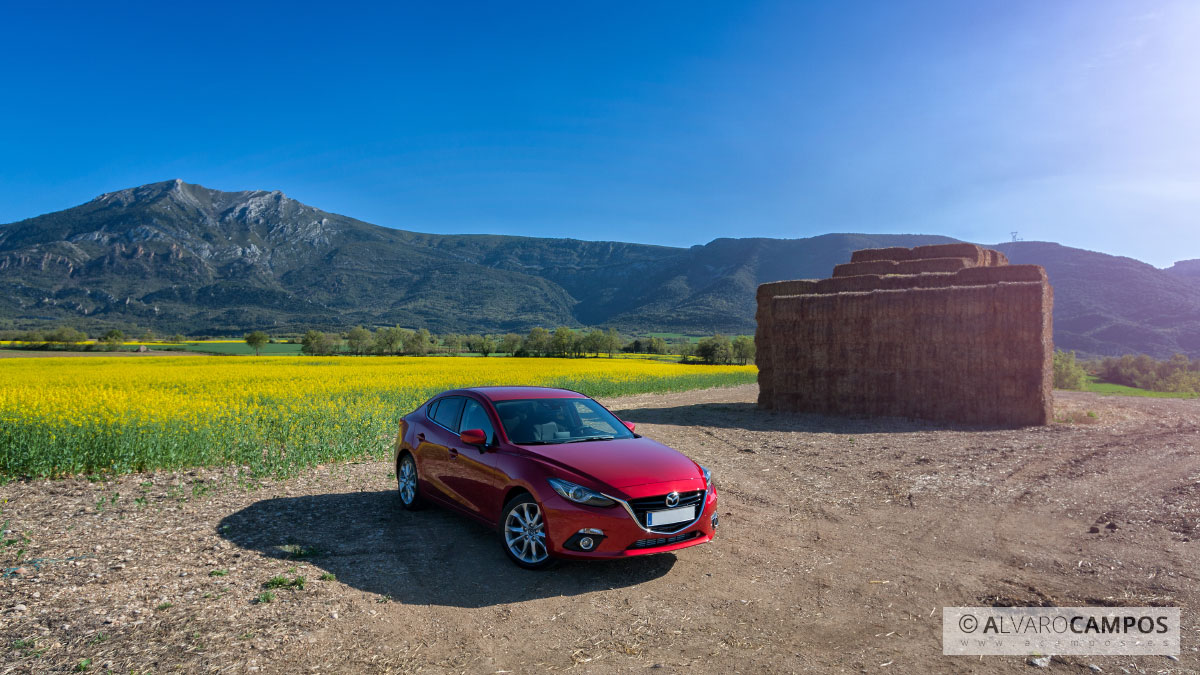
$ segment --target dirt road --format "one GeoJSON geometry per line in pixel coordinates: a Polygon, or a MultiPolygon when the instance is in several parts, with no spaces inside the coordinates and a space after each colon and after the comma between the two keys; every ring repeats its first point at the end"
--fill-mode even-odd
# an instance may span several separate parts
{"type": "Polygon", "coordinates": [[[3,516],[20,542],[0,552],[8,568],[19,545],[33,560],[0,584],[0,672],[65,671],[87,659],[90,670],[122,672],[542,672],[993,672],[1037,670],[1018,657],[942,657],[941,607],[979,604],[1170,605],[1183,606],[1183,650],[1178,662],[1161,657],[1056,657],[1050,671],[1196,672],[1200,665],[1200,402],[1120,398],[1056,392],[1056,415],[1067,422],[1019,431],[945,428],[917,423],[768,414],[754,408],[754,386],[606,401],[642,433],[679,448],[714,471],[721,497],[722,528],[716,542],[680,552],[616,563],[566,563],[546,573],[525,572],[509,565],[490,530],[436,509],[411,514],[397,509],[387,462],[321,467],[294,478],[249,487],[231,470],[133,476],[102,484],[79,480],[2,485],[3,516]],[[257,600],[274,576],[304,577],[304,587],[275,588],[270,603],[257,600]]]}

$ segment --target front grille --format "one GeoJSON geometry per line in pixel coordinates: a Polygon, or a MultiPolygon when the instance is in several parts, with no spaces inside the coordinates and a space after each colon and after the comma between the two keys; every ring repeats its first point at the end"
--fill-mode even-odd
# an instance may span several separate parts
{"type": "Polygon", "coordinates": [[[656,547],[663,546],[680,542],[699,536],[701,532],[696,531],[668,537],[645,539],[639,540],[629,547],[630,550],[656,547]]]}
{"type": "MultiPolygon", "coordinates": [[[[638,521],[644,527],[648,527],[646,521],[648,512],[684,507],[691,505],[697,505],[697,516],[702,511],[705,493],[704,489],[695,491],[679,493],[679,503],[673,507],[668,507],[666,503],[667,494],[631,500],[628,502],[638,521]]],[[[648,529],[665,530],[669,531],[678,529],[686,523],[678,523],[648,529]]]]}

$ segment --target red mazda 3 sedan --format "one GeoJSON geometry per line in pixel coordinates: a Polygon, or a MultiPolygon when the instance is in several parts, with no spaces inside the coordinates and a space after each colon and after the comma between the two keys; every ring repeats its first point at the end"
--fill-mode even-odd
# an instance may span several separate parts
{"type": "Polygon", "coordinates": [[[427,501],[460,512],[498,529],[504,552],[519,566],[535,570],[546,566],[555,558],[608,559],[666,552],[712,541],[718,524],[717,493],[709,471],[674,449],[634,433],[634,424],[623,422],[593,399],[569,390],[534,387],[480,387],[440,393],[401,420],[395,448],[395,464],[401,505],[413,511],[427,501]]]}

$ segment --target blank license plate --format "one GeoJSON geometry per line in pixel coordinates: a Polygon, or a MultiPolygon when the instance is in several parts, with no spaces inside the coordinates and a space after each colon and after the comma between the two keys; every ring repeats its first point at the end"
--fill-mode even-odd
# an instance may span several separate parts
{"type": "Polygon", "coordinates": [[[647,517],[647,526],[665,525],[689,521],[695,519],[695,505],[686,507],[668,510],[648,512],[647,517]]]}

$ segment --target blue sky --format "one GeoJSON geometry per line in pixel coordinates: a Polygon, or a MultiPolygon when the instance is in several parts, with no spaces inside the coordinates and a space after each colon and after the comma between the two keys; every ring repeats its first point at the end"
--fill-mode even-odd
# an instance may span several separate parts
{"type": "Polygon", "coordinates": [[[622,240],[686,246],[725,236],[801,237],[840,231],[937,233],[985,243],[1007,241],[1011,234],[1134,257],[1162,267],[1200,252],[1200,3],[1083,1],[795,2],[726,2],[295,3],[271,7],[213,3],[11,3],[0,28],[0,223],[80,204],[104,192],[175,177],[223,190],[278,189],[312,206],[392,227],[440,233],[478,232],[622,240]]]}

